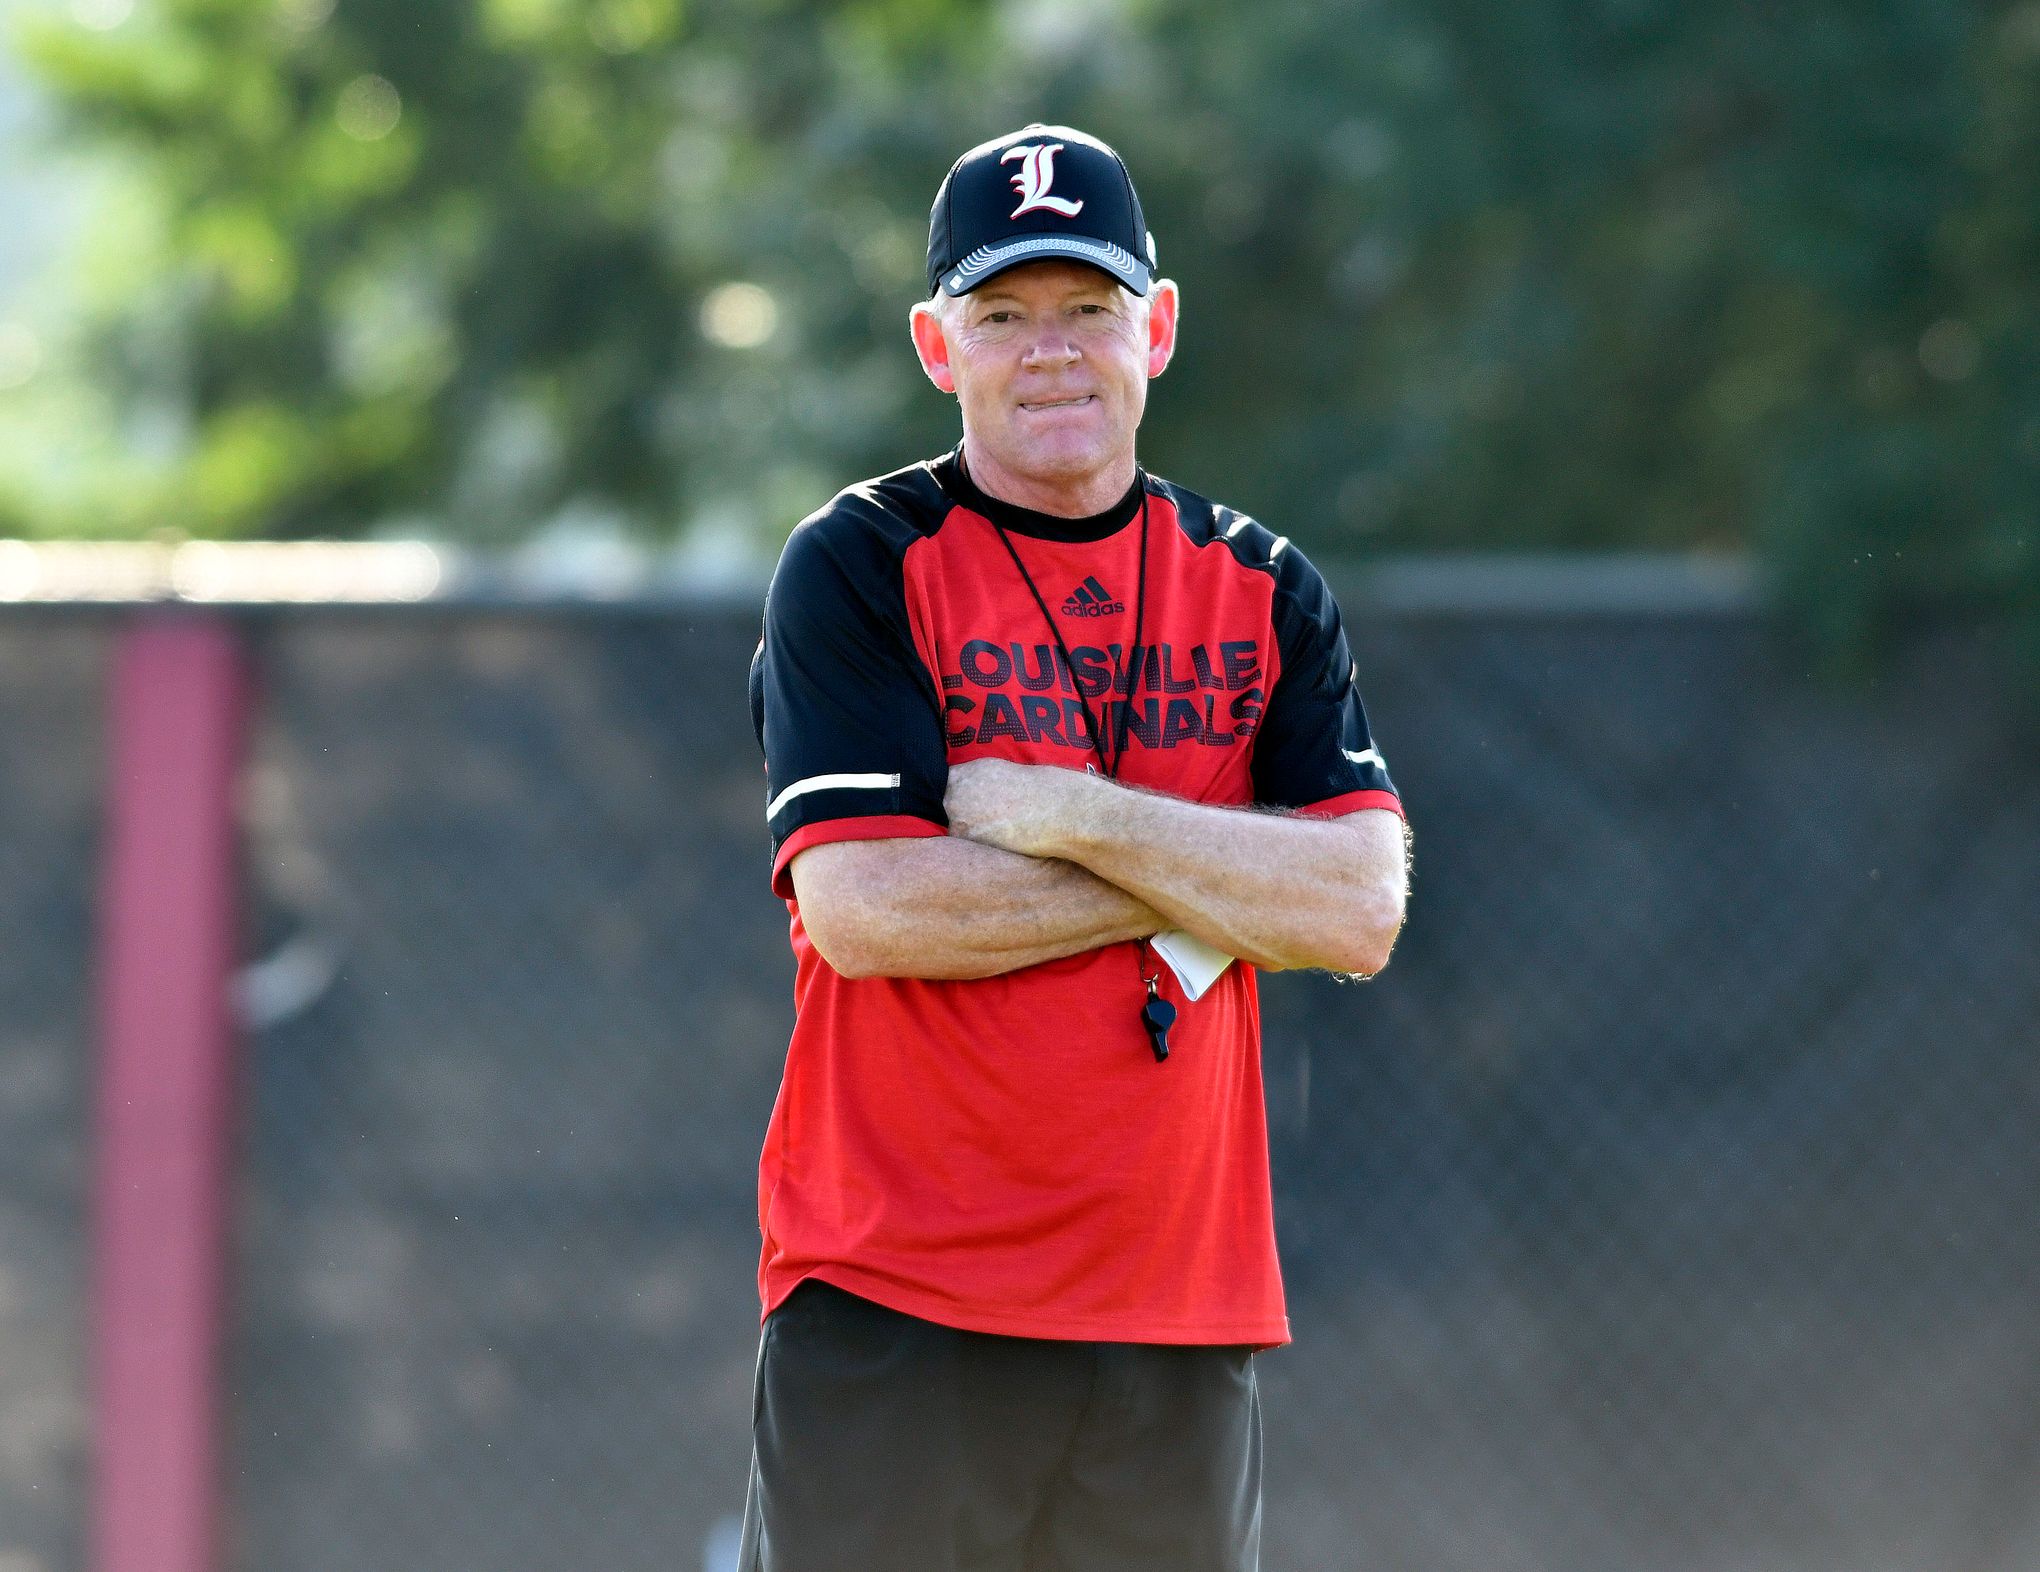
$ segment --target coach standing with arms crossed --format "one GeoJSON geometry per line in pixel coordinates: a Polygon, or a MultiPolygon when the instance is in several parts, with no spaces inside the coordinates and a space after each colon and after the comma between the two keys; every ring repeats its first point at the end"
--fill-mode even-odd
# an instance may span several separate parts
{"type": "Polygon", "coordinates": [[[1259,1564],[1261,1461],[1253,1351],[1288,1341],[1270,1198],[1254,968],[1378,972],[1404,913],[1406,840],[1400,804],[1369,733],[1337,607],[1303,554],[1253,520],[1139,469],[1134,444],[1148,385],[1170,362],[1179,314],[1125,167],[1109,147],[1068,127],[1033,126],[965,153],[938,192],[913,342],[925,373],[960,405],[964,438],[954,453],[848,489],[793,532],[770,588],[750,696],[766,760],[774,887],[791,908],[797,1018],[760,1168],[763,1308],[743,1572],[1246,1572],[1259,1564]]]}

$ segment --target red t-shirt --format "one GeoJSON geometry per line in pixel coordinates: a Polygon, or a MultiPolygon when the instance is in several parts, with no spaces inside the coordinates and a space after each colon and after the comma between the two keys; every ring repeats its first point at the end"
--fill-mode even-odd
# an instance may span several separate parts
{"type": "Polygon", "coordinates": [[[790,906],[797,1017],[760,1167],[761,1295],[766,1314],[809,1275],[918,1317],[966,1329],[1034,1337],[1166,1343],[1282,1344],[1289,1336],[1274,1240],[1254,968],[1236,963],[1194,1004],[1163,965],[1162,992],[1179,1010],[1166,1061],[1156,1062],[1138,1018],[1145,995],[1138,945],[1122,943],[979,980],[845,979],[808,941],[786,869],[801,849],[831,840],[943,835],[947,767],[980,756],[1082,769],[1093,760],[1083,699],[1112,746],[1124,735],[1118,779],[1205,803],[1283,807],[1327,816],[1401,805],[1371,739],[1334,600],[1303,554],[1250,519],[1146,474],[1118,506],[1091,520],[1053,519],[983,496],[952,455],[847,490],[794,531],[774,576],[751,676],[752,711],[766,758],[774,888],[790,906]],[[1143,507],[1147,540],[1140,652],[1127,653],[1141,603],[1143,507]],[[1033,580],[1039,605],[1000,539],[996,519],[1033,580]]]}

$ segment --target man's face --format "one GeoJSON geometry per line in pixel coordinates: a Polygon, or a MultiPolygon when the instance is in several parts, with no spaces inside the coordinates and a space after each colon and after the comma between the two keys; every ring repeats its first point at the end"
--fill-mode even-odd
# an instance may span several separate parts
{"type": "Polygon", "coordinates": [[[1010,268],[968,294],[915,317],[915,339],[924,367],[937,386],[956,393],[972,462],[1051,487],[1119,468],[1130,458],[1150,379],[1165,367],[1174,344],[1175,287],[1163,280],[1147,300],[1134,296],[1101,270],[1065,260],[1046,260],[1010,268]]]}

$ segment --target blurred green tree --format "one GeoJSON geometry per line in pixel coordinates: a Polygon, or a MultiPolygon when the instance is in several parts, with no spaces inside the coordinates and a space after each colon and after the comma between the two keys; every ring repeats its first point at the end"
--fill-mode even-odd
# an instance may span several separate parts
{"type": "Polygon", "coordinates": [[[1760,548],[1823,652],[1846,663],[1923,602],[1959,598],[2017,612],[2040,649],[2040,546],[2032,516],[2039,448],[2040,4],[1840,0],[1778,11],[1707,0],[1266,0],[1250,8],[1186,0],[152,0],[80,0],[74,21],[36,26],[27,48],[79,131],[126,169],[126,230],[67,403],[112,454],[49,527],[282,535],[407,528],[496,542],[579,517],[658,537],[689,527],[775,537],[838,483],[945,445],[955,417],[919,380],[904,339],[934,182],[963,145],[1032,118],[1080,122],[1120,145],[1140,178],[1166,270],[1186,287],[1185,348],[1151,409],[1149,462],[1259,512],[1313,548],[1760,548]]]}
{"type": "MultiPolygon", "coordinates": [[[[87,474],[54,525],[120,534],[166,526],[208,536],[342,534],[417,524],[471,541],[511,541],[552,520],[586,514],[658,535],[716,509],[798,516],[851,454],[874,449],[912,384],[898,356],[875,357],[874,303],[891,296],[903,318],[918,245],[913,205],[893,205],[879,166],[901,157],[911,76],[962,9],[944,0],[835,6],[824,23],[788,5],[657,0],[218,0],[98,1],[82,18],[31,23],[24,46],[65,107],[68,128],[116,155],[116,240],[77,369],[109,430],[145,437],[108,446],[124,460],[87,474]]],[[[905,162],[917,172],[949,155],[931,122],[905,162]]]]}

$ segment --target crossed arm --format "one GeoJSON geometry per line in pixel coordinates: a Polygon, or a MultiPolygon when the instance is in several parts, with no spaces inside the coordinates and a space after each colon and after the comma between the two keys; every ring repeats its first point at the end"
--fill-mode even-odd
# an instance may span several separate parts
{"type": "Polygon", "coordinates": [[[1406,907],[1407,842],[1401,817],[1378,808],[1327,821],[1201,804],[1131,788],[1098,775],[982,759],[952,768],[944,803],[952,828],[948,837],[822,843],[798,853],[790,869],[808,935],[831,965],[847,976],[978,978],[1176,927],[1265,970],[1314,967],[1369,975],[1385,967],[1406,907]]]}

